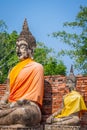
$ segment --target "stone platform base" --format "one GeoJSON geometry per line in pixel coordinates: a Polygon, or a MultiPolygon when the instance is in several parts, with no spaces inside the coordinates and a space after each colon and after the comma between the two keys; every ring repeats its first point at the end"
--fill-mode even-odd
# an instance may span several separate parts
{"type": "Polygon", "coordinates": [[[39,124],[34,126],[26,127],[19,124],[15,125],[5,126],[0,126],[0,130],[43,130],[42,125],[39,124]]]}
{"type": "Polygon", "coordinates": [[[7,126],[0,126],[0,130],[87,130],[87,126],[81,126],[83,127],[79,126],[72,126],[64,125],[66,126],[62,125],[58,125],[52,124],[54,125],[45,124],[39,125],[41,124],[38,125],[29,127],[25,127],[20,125],[17,125],[13,126],[15,125],[7,126]]]}
{"type": "Polygon", "coordinates": [[[44,130],[81,130],[80,127],[81,126],[74,126],[62,125],[45,125],[44,128],[45,126],[44,130]]]}

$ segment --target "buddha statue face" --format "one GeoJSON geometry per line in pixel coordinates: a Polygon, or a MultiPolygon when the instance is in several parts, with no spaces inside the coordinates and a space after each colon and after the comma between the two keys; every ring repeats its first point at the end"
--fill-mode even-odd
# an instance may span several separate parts
{"type": "Polygon", "coordinates": [[[66,81],[66,87],[68,88],[72,88],[73,86],[73,84],[71,80],[69,79],[67,80],[66,81]]]}
{"type": "Polygon", "coordinates": [[[76,82],[77,80],[73,72],[73,65],[71,65],[70,73],[69,76],[66,77],[66,88],[70,91],[77,89],[76,88],[76,82]]]}
{"type": "Polygon", "coordinates": [[[69,90],[70,91],[74,90],[75,88],[75,82],[72,82],[74,81],[70,79],[66,79],[66,86],[69,90]]]}
{"type": "Polygon", "coordinates": [[[31,49],[29,49],[27,42],[23,40],[19,41],[17,41],[16,44],[16,52],[19,59],[19,60],[23,60],[29,57],[31,57],[31,49]]]}

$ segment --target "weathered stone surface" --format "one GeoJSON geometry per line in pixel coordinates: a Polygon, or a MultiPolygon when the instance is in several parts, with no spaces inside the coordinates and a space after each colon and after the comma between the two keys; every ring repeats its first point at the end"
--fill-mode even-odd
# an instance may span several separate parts
{"type": "Polygon", "coordinates": [[[52,125],[46,124],[41,124],[43,125],[38,124],[38,125],[30,127],[26,127],[19,125],[3,126],[0,126],[0,130],[87,130],[87,125],[81,126],[72,126],[66,125],[62,125],[50,124],[52,125]]]}
{"type": "Polygon", "coordinates": [[[39,124],[34,126],[28,127],[26,127],[18,124],[16,125],[4,126],[0,126],[0,130],[43,130],[43,126],[39,124]]]}
{"type": "Polygon", "coordinates": [[[45,129],[43,130],[81,130],[80,127],[81,126],[74,126],[62,125],[45,125],[45,129]]]}

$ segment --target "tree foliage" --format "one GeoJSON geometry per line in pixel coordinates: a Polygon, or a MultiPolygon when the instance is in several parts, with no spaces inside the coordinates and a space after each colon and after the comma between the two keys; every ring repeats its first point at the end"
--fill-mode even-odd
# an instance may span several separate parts
{"type": "Polygon", "coordinates": [[[83,75],[84,74],[87,74],[87,7],[82,7],[81,5],[80,10],[77,15],[74,21],[75,22],[65,22],[64,24],[65,30],[61,31],[55,32],[52,34],[54,38],[55,37],[60,39],[64,42],[63,43],[67,44],[72,48],[69,50],[62,49],[61,52],[57,53],[60,55],[67,55],[74,60],[75,63],[74,64],[75,68],[81,71],[83,75]],[[66,31],[67,28],[71,28],[73,33],[71,33],[66,31]]]}
{"type": "Polygon", "coordinates": [[[37,42],[37,48],[35,50],[34,57],[35,61],[39,62],[40,63],[44,66],[44,74],[47,75],[60,75],[58,74],[62,75],[66,75],[66,67],[62,61],[57,59],[59,58],[55,56],[55,53],[53,49],[52,48],[48,48],[48,47],[43,44],[45,43],[37,42]]]}
{"type": "Polygon", "coordinates": [[[17,57],[15,51],[15,43],[18,36],[17,32],[15,31],[14,31],[10,34],[7,33],[7,27],[3,21],[1,19],[0,24],[0,83],[4,82],[7,78],[7,75],[10,68],[15,65],[18,60],[17,61],[17,57]]]}

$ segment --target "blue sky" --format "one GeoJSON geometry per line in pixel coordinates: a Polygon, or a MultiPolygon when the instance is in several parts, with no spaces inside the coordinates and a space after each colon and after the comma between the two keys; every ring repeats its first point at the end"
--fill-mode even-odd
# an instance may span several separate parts
{"type": "MultiPolygon", "coordinates": [[[[87,0],[0,0],[0,20],[4,20],[8,27],[8,32],[10,33],[14,30],[16,30],[19,34],[22,29],[22,26],[25,18],[27,18],[28,23],[29,27],[30,30],[35,37],[37,41],[45,43],[46,46],[53,48],[56,53],[63,48],[68,48],[57,39],[50,37],[48,37],[48,34],[51,34],[52,32],[56,32],[60,30],[63,30],[63,23],[67,21],[74,21],[75,18],[80,9],[80,5],[85,6],[87,6],[87,0]]],[[[68,57],[65,56],[65,57],[61,59],[65,62],[63,63],[68,67],[67,72],[69,72],[70,67],[72,63],[72,60],[68,57]]],[[[79,74],[77,73],[79,72],[75,71],[76,74],[79,74]]]]}

